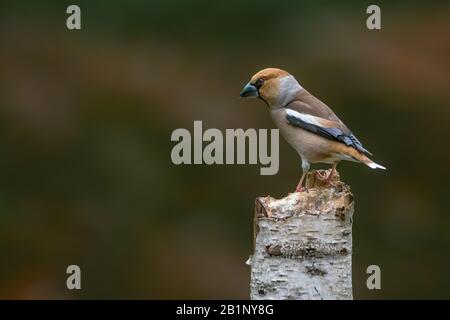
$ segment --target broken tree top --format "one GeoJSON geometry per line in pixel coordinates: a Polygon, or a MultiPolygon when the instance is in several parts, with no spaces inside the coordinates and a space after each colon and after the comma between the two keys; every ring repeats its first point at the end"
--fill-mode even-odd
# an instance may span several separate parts
{"type": "Polygon", "coordinates": [[[336,171],[332,179],[334,186],[327,185],[326,182],[317,177],[318,173],[324,175],[328,175],[331,170],[315,170],[308,172],[305,185],[306,190],[301,192],[291,193],[286,197],[278,200],[269,196],[265,197],[260,197],[256,199],[256,206],[258,217],[265,217],[277,219],[282,219],[303,214],[310,215],[316,215],[333,213],[337,215],[342,219],[345,219],[345,214],[353,203],[353,196],[348,185],[340,181],[339,173],[336,171]]]}
{"type": "Polygon", "coordinates": [[[254,251],[248,262],[251,267],[251,299],[352,299],[351,259],[352,247],[352,232],[353,196],[349,188],[345,183],[341,182],[338,173],[333,178],[333,186],[328,185],[316,176],[330,173],[322,170],[308,172],[305,191],[290,194],[286,197],[278,200],[271,197],[261,197],[256,199],[254,222],[254,251]]]}

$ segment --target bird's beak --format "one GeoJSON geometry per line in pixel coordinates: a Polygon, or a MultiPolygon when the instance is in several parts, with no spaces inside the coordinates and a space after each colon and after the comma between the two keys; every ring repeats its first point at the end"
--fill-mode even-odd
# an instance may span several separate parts
{"type": "Polygon", "coordinates": [[[240,93],[240,97],[259,97],[258,91],[256,87],[253,84],[249,83],[245,85],[245,86],[240,93]]]}

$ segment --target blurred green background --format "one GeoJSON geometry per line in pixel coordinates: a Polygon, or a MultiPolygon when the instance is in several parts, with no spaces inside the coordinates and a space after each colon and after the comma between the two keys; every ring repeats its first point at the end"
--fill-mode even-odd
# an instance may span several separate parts
{"type": "Polygon", "coordinates": [[[342,163],[338,168],[344,181],[351,185],[355,198],[353,271],[355,299],[450,298],[449,132],[450,126],[450,4],[446,1],[377,1],[382,13],[382,31],[370,31],[365,26],[369,1],[200,1],[17,1],[0,4],[0,147],[0,298],[86,298],[249,298],[249,268],[244,264],[252,250],[254,197],[268,195],[281,197],[293,190],[301,173],[299,158],[283,139],[280,144],[280,170],[277,176],[259,176],[259,165],[174,166],[170,158],[172,130],[182,127],[192,130],[194,120],[203,120],[204,128],[274,128],[266,108],[262,101],[237,99],[240,89],[256,71],[267,66],[280,67],[294,74],[303,86],[332,107],[374,155],[374,160],[388,167],[387,172],[371,170],[362,165],[342,163]],[[82,291],[67,291],[65,269],[71,263],[82,268],[82,291]],[[82,31],[66,30],[67,5],[77,3],[82,9],[82,31]],[[367,265],[378,264],[382,271],[382,290],[369,291],[365,286],[367,265]]]}

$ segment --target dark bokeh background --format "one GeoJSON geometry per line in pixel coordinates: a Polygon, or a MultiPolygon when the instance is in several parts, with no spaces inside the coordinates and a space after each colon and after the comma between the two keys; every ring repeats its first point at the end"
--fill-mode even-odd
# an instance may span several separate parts
{"type": "Polygon", "coordinates": [[[351,185],[357,201],[354,222],[354,298],[450,298],[450,213],[448,208],[450,115],[450,6],[447,2],[413,1],[376,1],[382,10],[382,31],[370,31],[365,28],[367,1],[257,1],[106,1],[75,1],[82,9],[82,31],[66,30],[66,7],[74,2],[56,1],[17,1],[0,4],[0,169],[0,298],[248,298],[249,269],[244,263],[252,249],[252,224],[254,197],[269,194],[279,198],[293,189],[301,172],[298,157],[283,140],[281,144],[279,175],[259,176],[259,166],[175,166],[170,162],[171,132],[180,126],[192,130],[194,120],[203,120],[204,128],[274,128],[263,102],[237,99],[238,93],[254,72],[269,65],[283,68],[294,74],[304,87],[330,105],[374,154],[374,159],[388,167],[388,171],[373,171],[361,165],[342,163],[339,168],[342,178],[351,185]],[[75,292],[65,289],[67,265],[81,265],[83,290],[75,292]],[[366,269],[369,264],[378,264],[382,271],[382,291],[366,290],[366,269]]]}

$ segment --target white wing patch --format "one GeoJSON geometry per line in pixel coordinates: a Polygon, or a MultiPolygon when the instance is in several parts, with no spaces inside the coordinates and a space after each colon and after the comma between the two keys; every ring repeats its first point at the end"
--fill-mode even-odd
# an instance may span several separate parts
{"type": "Polygon", "coordinates": [[[322,127],[324,127],[322,123],[320,123],[319,118],[314,116],[302,113],[296,111],[291,109],[287,109],[286,111],[287,115],[298,119],[304,122],[314,125],[322,127]]]}

